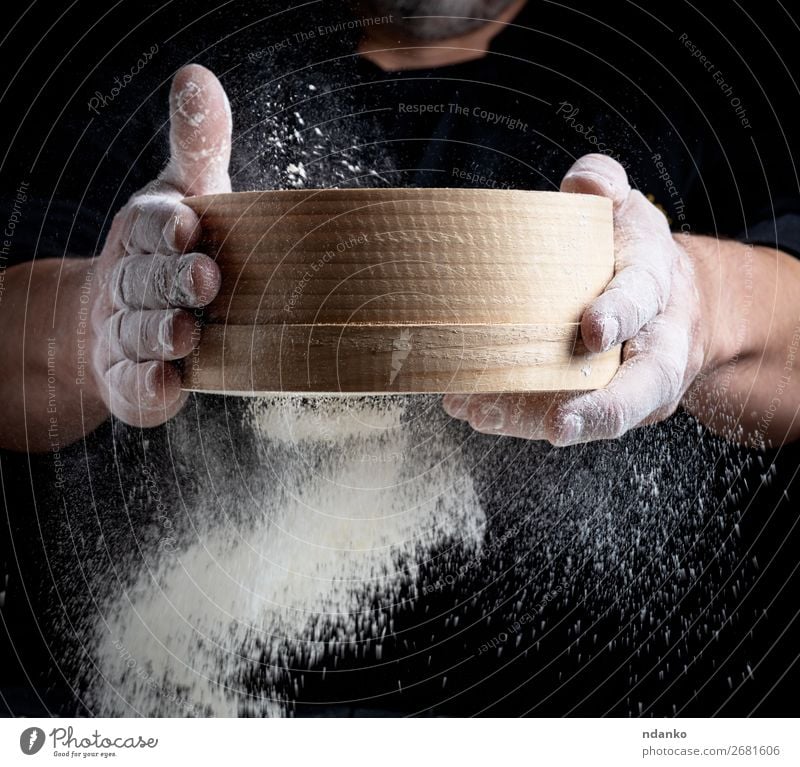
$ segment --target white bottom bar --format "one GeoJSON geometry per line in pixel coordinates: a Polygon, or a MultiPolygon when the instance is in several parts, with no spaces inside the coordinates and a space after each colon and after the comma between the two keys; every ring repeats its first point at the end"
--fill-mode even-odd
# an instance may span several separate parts
{"type": "Polygon", "coordinates": [[[69,719],[58,720],[0,719],[0,765],[97,763],[167,765],[199,765],[268,764],[336,767],[374,764],[383,767],[426,765],[561,765],[585,767],[644,764],[671,765],[800,765],[800,737],[797,719],[690,719],[672,720],[600,719],[480,719],[301,719],[291,720],[69,719]]]}

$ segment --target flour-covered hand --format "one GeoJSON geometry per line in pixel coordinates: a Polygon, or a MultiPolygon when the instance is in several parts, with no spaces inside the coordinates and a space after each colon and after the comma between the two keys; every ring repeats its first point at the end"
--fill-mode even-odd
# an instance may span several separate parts
{"type": "Polygon", "coordinates": [[[586,393],[548,393],[525,395],[447,395],[443,406],[451,416],[467,420],[477,431],[543,440],[559,446],[594,440],[616,438],[635,427],[661,420],[672,414],[704,363],[704,344],[701,331],[701,301],[690,256],[671,233],[665,216],[638,191],[631,189],[623,166],[605,155],[591,154],[578,159],[562,180],[561,191],[605,196],[613,200],[616,274],[603,293],[584,312],[580,327],[584,343],[591,352],[600,352],[622,343],[623,363],[613,380],[603,389],[586,393]]]}
{"type": "Polygon", "coordinates": [[[183,197],[231,191],[228,169],[231,141],[231,113],[227,98],[216,76],[198,64],[182,68],[174,78],[170,94],[170,161],[157,179],[132,197],[125,207],[116,215],[98,262],[98,288],[92,304],[92,364],[98,390],[110,411],[124,422],[142,426],[152,426],[164,422],[178,411],[187,397],[181,390],[181,374],[174,362],[190,354],[198,339],[192,310],[207,305],[219,291],[220,273],[213,259],[194,251],[199,235],[199,217],[181,201],[183,197]]]}

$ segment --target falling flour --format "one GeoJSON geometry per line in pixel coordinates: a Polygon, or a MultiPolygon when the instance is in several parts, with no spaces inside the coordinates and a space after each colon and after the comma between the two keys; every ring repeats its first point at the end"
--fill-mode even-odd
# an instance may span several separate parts
{"type": "MultiPolygon", "coordinates": [[[[408,568],[455,535],[464,551],[479,551],[485,519],[459,450],[446,431],[428,438],[423,452],[404,423],[405,400],[390,398],[333,398],[254,400],[249,411],[263,458],[271,464],[271,481],[258,485],[261,494],[248,499],[260,515],[252,525],[211,527],[207,535],[179,550],[163,550],[156,568],[146,571],[110,612],[97,618],[98,708],[106,714],[129,712],[152,716],[177,712],[223,716],[245,713],[280,714],[286,702],[270,688],[270,675],[290,666],[315,664],[339,641],[351,645],[368,635],[378,646],[387,629],[385,613],[370,609],[374,597],[389,606],[414,575],[408,568]],[[268,656],[265,688],[255,700],[238,683],[242,670],[251,660],[241,650],[255,636],[268,656]]],[[[241,503],[240,493],[232,492],[220,501],[241,503]]]]}

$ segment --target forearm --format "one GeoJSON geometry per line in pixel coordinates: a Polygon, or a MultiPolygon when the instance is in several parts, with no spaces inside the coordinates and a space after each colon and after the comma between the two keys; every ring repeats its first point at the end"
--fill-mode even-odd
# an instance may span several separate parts
{"type": "Polygon", "coordinates": [[[800,362],[800,261],[786,254],[772,249],[706,237],[693,236],[676,238],[689,254],[695,266],[702,307],[702,330],[704,350],[704,367],[684,400],[684,406],[718,434],[757,446],[775,446],[800,438],[800,373],[796,369],[800,362]]]}
{"type": "Polygon", "coordinates": [[[0,448],[36,452],[58,449],[98,427],[108,416],[108,412],[99,395],[89,356],[91,346],[89,309],[94,277],[91,262],[83,259],[46,259],[13,267],[5,274],[5,290],[0,301],[0,322],[4,332],[0,337],[0,364],[4,373],[0,377],[0,396],[4,405],[0,412],[0,448]]]}

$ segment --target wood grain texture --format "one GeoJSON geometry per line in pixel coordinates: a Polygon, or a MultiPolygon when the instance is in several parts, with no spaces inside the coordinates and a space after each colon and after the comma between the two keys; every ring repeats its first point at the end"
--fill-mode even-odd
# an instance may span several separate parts
{"type": "Polygon", "coordinates": [[[188,379],[193,389],[236,392],[340,392],[351,393],[392,392],[480,392],[529,391],[532,379],[540,390],[585,388],[585,380],[609,380],[620,363],[617,349],[600,355],[588,355],[578,338],[578,325],[561,324],[551,325],[271,325],[208,325],[200,350],[187,361],[188,379]]]}
{"type": "Polygon", "coordinates": [[[189,389],[246,393],[273,391],[372,392],[522,391],[596,388],[607,384],[619,364],[619,350],[591,356],[580,343],[577,324],[588,301],[600,294],[613,275],[613,233],[610,201],[600,197],[506,190],[426,189],[256,191],[185,199],[202,218],[203,249],[215,257],[224,277],[221,292],[208,308],[199,349],[186,365],[183,384],[189,389]]]}

